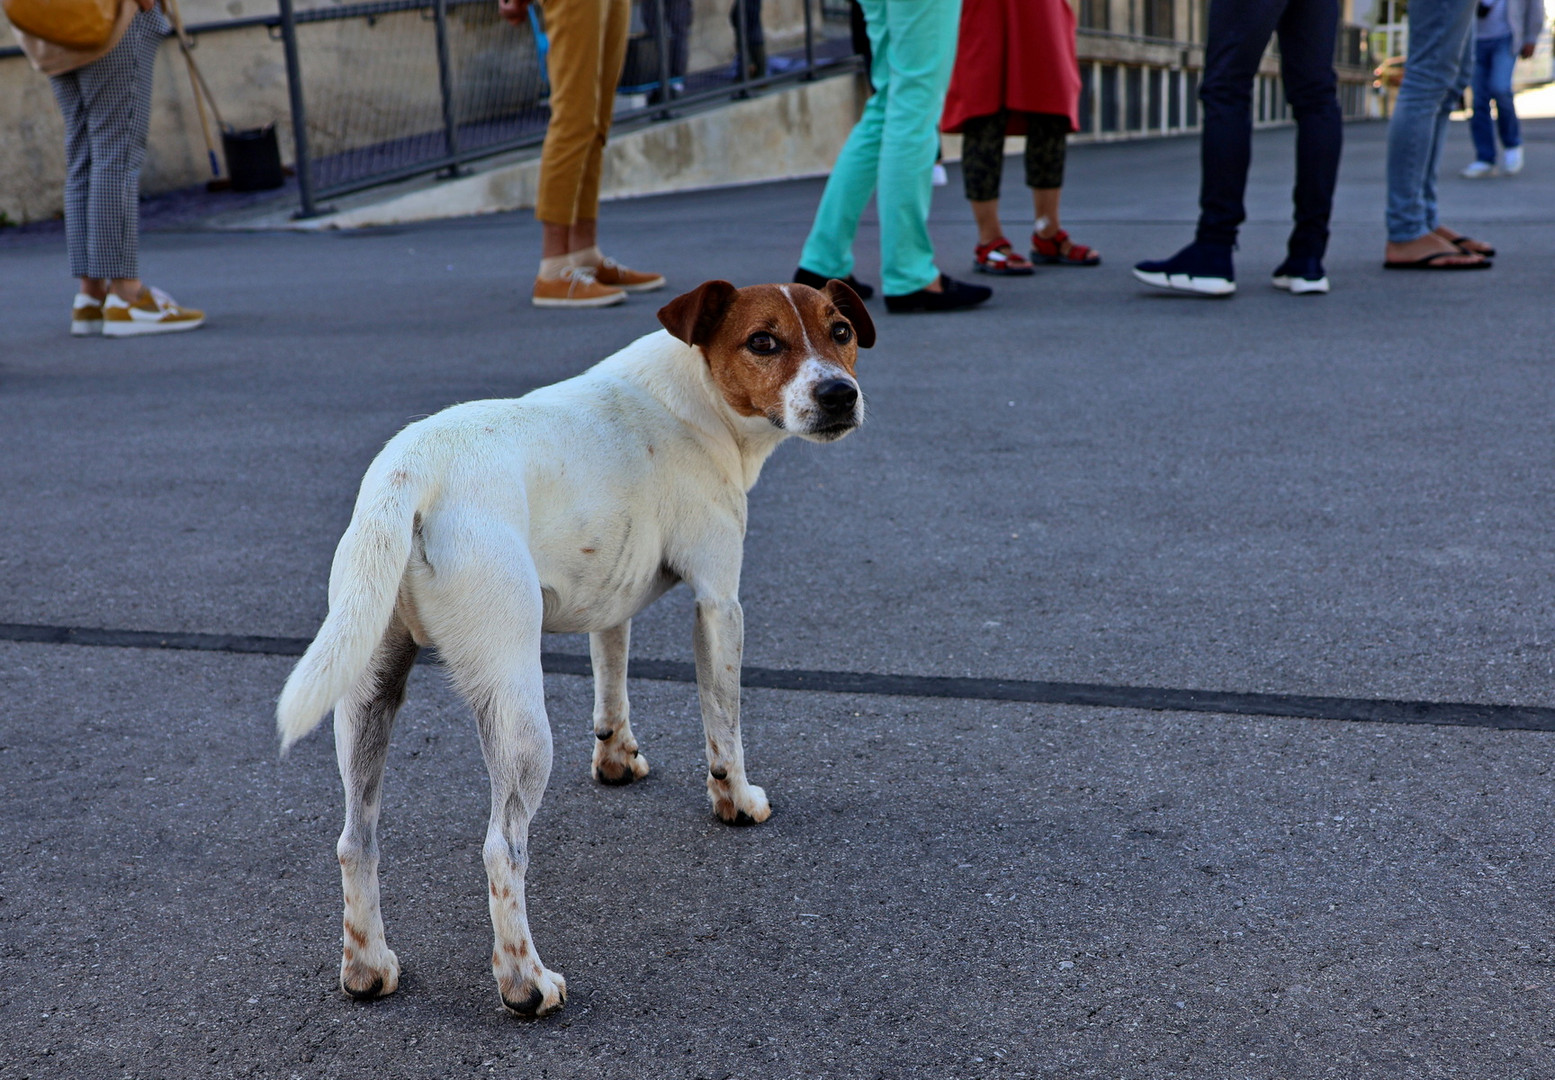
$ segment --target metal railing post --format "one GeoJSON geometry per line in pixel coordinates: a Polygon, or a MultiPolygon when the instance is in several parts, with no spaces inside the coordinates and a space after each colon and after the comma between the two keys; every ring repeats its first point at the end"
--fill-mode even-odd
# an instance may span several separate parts
{"type": "Polygon", "coordinates": [[[446,172],[446,176],[458,176],[461,172],[457,160],[459,153],[458,135],[454,117],[452,90],[452,78],[447,31],[447,0],[435,0],[434,9],[435,33],[445,148],[449,158],[455,159],[446,172]]]}
{"type": "Polygon", "coordinates": [[[814,32],[811,5],[811,0],[802,0],[804,20],[804,31],[806,72],[804,77],[806,81],[814,79],[815,60],[814,53],[814,32]]]}
{"type": "Polygon", "coordinates": [[[298,182],[300,198],[299,217],[312,217],[318,214],[313,191],[312,163],[307,133],[307,125],[296,33],[296,26],[292,0],[279,0],[282,39],[286,67],[295,152],[295,170],[298,182]]]}
{"type": "Polygon", "coordinates": [[[745,0],[734,0],[736,15],[738,82],[743,86],[738,96],[742,98],[750,96],[748,90],[743,88],[750,80],[750,72],[751,56],[747,12],[745,0]]]}
{"type": "Polygon", "coordinates": [[[658,58],[659,90],[661,108],[657,114],[660,119],[670,119],[671,81],[671,60],[669,50],[669,34],[667,0],[651,0],[655,3],[657,12],[656,35],[658,58]]]}

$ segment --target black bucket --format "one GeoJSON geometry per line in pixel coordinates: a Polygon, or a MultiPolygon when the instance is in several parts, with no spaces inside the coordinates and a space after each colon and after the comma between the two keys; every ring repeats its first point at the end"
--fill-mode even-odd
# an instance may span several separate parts
{"type": "Polygon", "coordinates": [[[222,132],[223,149],[232,191],[259,191],[282,187],[284,178],[275,126],[271,123],[259,128],[240,130],[227,129],[222,132]]]}

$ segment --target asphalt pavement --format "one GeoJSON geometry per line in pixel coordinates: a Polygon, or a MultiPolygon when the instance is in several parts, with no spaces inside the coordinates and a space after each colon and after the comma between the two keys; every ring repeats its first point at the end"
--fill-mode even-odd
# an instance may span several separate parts
{"type": "MultiPolygon", "coordinates": [[[[1523,175],[1473,183],[1455,176],[1472,151],[1458,123],[1441,185],[1445,221],[1501,249],[1489,273],[1383,273],[1383,126],[1349,125],[1324,297],[1292,297],[1268,286],[1288,228],[1293,132],[1260,132],[1233,300],[1155,295],[1126,270],[1188,242],[1198,188],[1196,139],[1073,148],[1064,222],[1105,264],[1000,282],[985,309],[946,316],[876,316],[881,340],[859,363],[871,421],[839,445],[783,447],[753,492],[745,561],[747,761],[775,807],[766,825],[732,830],[713,819],[703,791],[687,594],[677,589],[634,623],[633,724],[655,772],[627,789],[592,784],[585,639],[550,639],[556,768],[533,830],[530,916],[541,955],[568,978],[568,1006],[539,1023],[504,1015],[493,990],[481,852],[488,792],[472,722],[433,666],[419,667],[394,740],[382,833],[384,917],[406,973],[395,996],[366,1006],[338,993],[340,792],[327,727],[279,759],[271,710],[296,648],[323,617],[328,564],[367,461],[401,425],[460,400],[514,395],[570,375],[655,327],[657,306],[706,279],[786,280],[820,192],[816,180],[612,203],[602,213],[606,251],[669,276],[672,289],[589,314],[535,310],[527,303],[539,232],[526,214],[332,235],[165,230],[145,237],[145,276],[211,316],[194,334],[126,341],[69,339],[63,239],[48,228],[0,234],[0,819],[0,1078],[543,1076],[557,1078],[1539,1078],[1555,1076],[1554,512],[1555,360],[1555,120],[1528,121],[1523,175]]],[[[974,232],[955,186],[936,192],[932,229],[945,271],[968,271],[974,232]]],[[[1014,158],[1004,186],[1011,237],[1030,219],[1014,158]]],[[[873,219],[860,228],[858,276],[879,282],[873,219]]]]}

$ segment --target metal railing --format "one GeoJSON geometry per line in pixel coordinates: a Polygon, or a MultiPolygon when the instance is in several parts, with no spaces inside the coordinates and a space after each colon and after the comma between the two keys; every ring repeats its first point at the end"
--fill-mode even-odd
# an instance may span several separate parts
{"type": "MultiPolygon", "coordinates": [[[[468,162],[541,144],[549,118],[546,35],[540,18],[517,28],[499,18],[495,0],[383,0],[296,12],[292,0],[279,0],[279,16],[256,20],[271,28],[284,47],[302,217],[324,213],[327,199],[431,172],[457,176],[468,162]],[[394,74],[393,80],[358,78],[352,94],[332,94],[318,88],[318,65],[375,65],[394,74]],[[343,41],[338,24],[350,19],[366,25],[351,41],[343,41]],[[360,92],[363,82],[383,86],[381,95],[360,92]]],[[[825,1],[819,14],[812,10],[818,0],[802,0],[803,32],[799,44],[767,56],[743,2],[732,5],[730,23],[733,62],[682,74],[672,71],[670,0],[639,0],[655,6],[647,19],[634,9],[634,20],[615,124],[628,125],[668,119],[681,109],[746,96],[765,88],[855,70],[858,66],[845,23],[825,1]]]]}

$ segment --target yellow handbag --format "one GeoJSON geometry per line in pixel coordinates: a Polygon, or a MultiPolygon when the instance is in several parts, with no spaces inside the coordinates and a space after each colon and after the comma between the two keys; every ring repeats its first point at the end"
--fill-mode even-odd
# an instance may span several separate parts
{"type": "Polygon", "coordinates": [[[0,5],[11,24],[26,33],[57,45],[86,51],[100,48],[108,42],[116,25],[121,0],[0,0],[0,5]]]}

